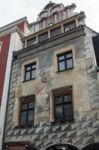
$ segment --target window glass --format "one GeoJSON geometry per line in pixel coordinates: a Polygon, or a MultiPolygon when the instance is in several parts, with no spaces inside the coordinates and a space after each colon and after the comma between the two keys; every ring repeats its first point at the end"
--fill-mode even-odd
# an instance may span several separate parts
{"type": "Polygon", "coordinates": [[[59,62],[59,69],[60,71],[65,70],[65,62],[63,61],[61,62],[59,62]]]}
{"type": "Polygon", "coordinates": [[[29,110],[28,113],[28,122],[29,126],[31,124],[33,124],[33,110],[29,110]]]}
{"type": "Polygon", "coordinates": [[[34,64],[31,64],[27,66],[25,66],[25,80],[31,80],[36,78],[36,63],[32,63],[34,64]]]}
{"type": "Polygon", "coordinates": [[[62,102],[62,97],[61,96],[57,96],[55,99],[55,104],[61,104],[62,102]]]}
{"type": "Polygon", "coordinates": [[[40,42],[42,42],[47,40],[48,38],[48,32],[46,32],[38,36],[39,43],[40,42]]]}
{"type": "Polygon", "coordinates": [[[30,103],[29,104],[29,108],[34,108],[34,104],[36,103],[32,102],[30,103]]]}
{"type": "Polygon", "coordinates": [[[27,113],[28,112],[25,111],[21,112],[21,124],[22,126],[26,124],[26,121],[27,113]]]}
{"type": "Polygon", "coordinates": [[[65,103],[64,108],[64,117],[66,118],[70,118],[71,120],[72,114],[72,108],[71,104],[66,105],[65,103]]]}
{"type": "Polygon", "coordinates": [[[60,105],[58,106],[56,106],[56,120],[62,120],[62,106],[60,105]]]}
{"type": "Polygon", "coordinates": [[[66,52],[62,54],[58,55],[58,71],[61,71],[73,68],[73,62],[72,51],[67,51],[69,52],[66,52]]]}
{"type": "Polygon", "coordinates": [[[71,102],[71,95],[65,95],[64,98],[64,102],[71,102]]]}
{"type": "Polygon", "coordinates": [[[27,104],[22,104],[22,110],[26,110],[27,108],[27,104]]]}
{"type": "Polygon", "coordinates": [[[51,30],[51,37],[54,37],[60,34],[61,34],[61,27],[57,27],[57,28],[51,30]]]}
{"type": "Polygon", "coordinates": [[[72,59],[68,59],[67,62],[67,68],[72,68],[73,66],[72,59]]]}
{"type": "Polygon", "coordinates": [[[26,80],[30,80],[30,72],[26,72],[26,80]]]}

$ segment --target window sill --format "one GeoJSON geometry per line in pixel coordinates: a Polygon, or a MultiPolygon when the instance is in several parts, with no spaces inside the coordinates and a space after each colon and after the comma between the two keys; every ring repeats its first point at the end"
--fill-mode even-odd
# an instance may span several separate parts
{"type": "Polygon", "coordinates": [[[69,120],[67,120],[55,121],[51,122],[52,126],[53,125],[56,124],[54,125],[59,124],[70,123],[74,122],[74,119],[73,118],[69,120]]]}
{"type": "Polygon", "coordinates": [[[25,82],[31,81],[37,79],[35,78],[27,80],[25,80],[21,81],[24,83],[25,82]]]}
{"type": "Polygon", "coordinates": [[[59,73],[67,71],[74,69],[74,67],[71,67],[73,68],[69,68],[64,70],[57,70],[56,73],[59,73]]]}

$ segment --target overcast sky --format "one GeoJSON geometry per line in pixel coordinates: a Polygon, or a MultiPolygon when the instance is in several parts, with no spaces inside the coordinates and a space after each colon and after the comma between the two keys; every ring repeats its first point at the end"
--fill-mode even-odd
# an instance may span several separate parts
{"type": "MultiPolygon", "coordinates": [[[[27,16],[27,18],[29,22],[30,23],[37,20],[37,16],[41,10],[42,10],[45,5],[49,3],[49,0],[1,0],[0,7],[0,27],[1,27],[5,25],[23,17],[27,16]]],[[[99,32],[99,0],[53,0],[52,2],[58,3],[62,3],[66,6],[69,5],[73,3],[75,3],[77,7],[77,11],[84,11],[86,15],[86,24],[93,29],[98,32],[99,32]]]]}

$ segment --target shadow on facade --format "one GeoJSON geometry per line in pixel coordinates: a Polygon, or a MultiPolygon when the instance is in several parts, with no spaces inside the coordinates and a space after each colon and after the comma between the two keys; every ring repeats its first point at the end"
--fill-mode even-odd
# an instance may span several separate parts
{"type": "Polygon", "coordinates": [[[82,150],[99,150],[99,143],[92,143],[94,144],[90,144],[84,147],[82,150]]]}

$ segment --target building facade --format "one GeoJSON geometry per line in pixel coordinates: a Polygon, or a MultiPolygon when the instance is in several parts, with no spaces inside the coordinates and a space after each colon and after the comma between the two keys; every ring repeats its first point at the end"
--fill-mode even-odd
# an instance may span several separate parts
{"type": "Polygon", "coordinates": [[[21,19],[16,21],[5,26],[0,28],[0,150],[1,150],[2,142],[3,132],[5,117],[6,106],[8,94],[9,83],[11,68],[12,56],[12,52],[15,51],[19,51],[17,50],[22,49],[22,45],[21,38],[27,33],[28,29],[28,23],[25,17],[21,19]]]}
{"type": "Polygon", "coordinates": [[[23,48],[13,54],[12,69],[11,76],[8,99],[5,126],[3,149],[6,150],[21,150],[32,149],[49,150],[68,150],[84,150],[92,144],[90,148],[94,147],[94,149],[98,146],[99,138],[99,96],[98,77],[96,68],[97,64],[94,49],[92,37],[96,36],[97,33],[85,25],[85,16],[84,12],[76,13],[74,10],[76,6],[73,4],[65,7],[63,4],[56,4],[52,2],[48,3],[39,14],[36,22],[30,24],[30,33],[22,38],[23,48]]]}

